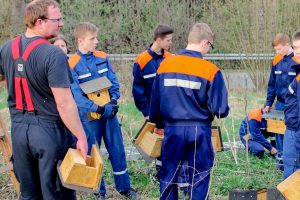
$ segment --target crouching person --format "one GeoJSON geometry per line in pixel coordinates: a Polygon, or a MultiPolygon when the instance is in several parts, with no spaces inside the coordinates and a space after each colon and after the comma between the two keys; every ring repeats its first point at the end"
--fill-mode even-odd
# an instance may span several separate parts
{"type": "MultiPolygon", "coordinates": [[[[129,176],[126,163],[126,159],[121,130],[116,114],[118,111],[117,101],[120,97],[118,80],[110,62],[105,52],[95,50],[98,42],[97,38],[98,28],[94,25],[88,22],[83,22],[76,25],[74,33],[76,43],[78,48],[74,55],[69,59],[69,63],[74,80],[74,84],[70,85],[79,110],[80,118],[86,133],[90,152],[92,144],[96,141],[100,146],[102,138],[108,152],[112,167],[117,191],[124,196],[131,199],[136,199],[136,192],[131,188],[129,176]],[[102,77],[106,77],[112,84],[109,90],[110,101],[103,106],[99,106],[87,97],[84,93],[79,84],[96,79],[102,77]],[[86,116],[92,113],[98,113],[102,118],[96,119],[91,119],[86,116]]],[[[101,199],[105,199],[106,191],[104,181],[102,178],[100,190],[98,195],[101,199]]]]}
{"type": "Polygon", "coordinates": [[[246,146],[246,140],[248,140],[248,151],[252,154],[261,158],[264,155],[265,149],[269,150],[272,155],[276,155],[277,151],[275,147],[273,147],[271,143],[265,138],[270,136],[274,138],[274,133],[269,133],[266,131],[267,127],[267,123],[265,119],[261,117],[264,111],[263,108],[259,108],[251,111],[249,113],[246,117],[242,122],[241,124],[239,134],[240,132],[240,138],[243,144],[246,146]]]}

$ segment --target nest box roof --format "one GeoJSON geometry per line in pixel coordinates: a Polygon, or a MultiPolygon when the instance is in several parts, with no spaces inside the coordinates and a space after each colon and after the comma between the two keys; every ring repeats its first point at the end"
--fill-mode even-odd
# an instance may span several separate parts
{"type": "Polygon", "coordinates": [[[81,89],[82,89],[85,94],[89,94],[97,91],[110,88],[112,85],[112,84],[108,79],[106,76],[102,76],[104,77],[97,78],[80,84],[81,89]]]}

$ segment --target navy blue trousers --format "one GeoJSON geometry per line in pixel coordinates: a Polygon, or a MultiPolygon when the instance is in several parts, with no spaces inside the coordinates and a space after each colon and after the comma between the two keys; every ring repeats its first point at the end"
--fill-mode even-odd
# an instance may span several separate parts
{"type": "Polygon", "coordinates": [[[283,145],[283,161],[284,169],[283,178],[285,179],[289,177],[292,174],[299,169],[300,169],[300,166],[298,158],[300,153],[298,149],[297,151],[296,144],[297,140],[296,139],[296,132],[291,130],[287,129],[285,133],[283,145]]]}
{"type": "MultiPolygon", "coordinates": [[[[284,134],[275,134],[276,144],[277,153],[276,158],[277,168],[283,170],[283,157],[282,159],[283,152],[283,148],[284,134]]],[[[277,101],[275,105],[275,109],[278,110],[283,111],[284,109],[284,103],[282,103],[278,101],[277,101]]]]}
{"type": "Polygon", "coordinates": [[[165,128],[165,136],[162,143],[162,150],[161,157],[162,161],[160,185],[160,199],[165,200],[165,199],[174,200],[178,200],[178,176],[182,165],[188,167],[188,173],[187,180],[189,184],[189,199],[196,200],[204,200],[207,196],[210,178],[210,171],[213,165],[214,153],[211,141],[211,126],[199,126],[195,125],[187,126],[171,126],[167,124],[165,128]],[[186,166],[185,162],[187,162],[188,166],[186,166]]]}
{"type": "MultiPolygon", "coordinates": [[[[123,139],[121,129],[116,115],[113,119],[104,119],[94,120],[89,122],[87,121],[83,121],[83,126],[87,136],[88,144],[90,153],[92,145],[93,143],[94,145],[96,140],[100,147],[101,141],[103,139],[106,148],[108,152],[113,171],[116,188],[118,192],[124,192],[131,188],[129,176],[127,168],[125,150],[124,151],[123,139]]],[[[100,194],[105,196],[106,192],[104,179],[102,178],[100,189],[100,194]]]]}
{"type": "Polygon", "coordinates": [[[34,200],[38,199],[55,200],[76,199],[75,191],[67,189],[62,186],[56,169],[58,161],[63,159],[68,149],[71,145],[72,137],[69,132],[67,132],[63,124],[60,120],[50,120],[42,119],[36,115],[26,113],[17,115],[11,117],[12,121],[11,133],[12,139],[13,157],[14,169],[17,179],[20,183],[20,193],[19,200],[34,200]]]}

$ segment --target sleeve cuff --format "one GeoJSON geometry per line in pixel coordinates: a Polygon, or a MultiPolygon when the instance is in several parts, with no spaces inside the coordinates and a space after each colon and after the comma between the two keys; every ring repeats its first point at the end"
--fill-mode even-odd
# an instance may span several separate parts
{"type": "Polygon", "coordinates": [[[91,108],[91,112],[96,112],[98,108],[98,105],[97,104],[93,104],[91,108]]]}

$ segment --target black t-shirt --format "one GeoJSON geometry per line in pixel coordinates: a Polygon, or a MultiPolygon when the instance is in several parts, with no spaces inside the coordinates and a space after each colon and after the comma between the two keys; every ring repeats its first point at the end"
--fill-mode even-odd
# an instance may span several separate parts
{"type": "MultiPolygon", "coordinates": [[[[73,81],[66,55],[60,48],[50,44],[39,44],[31,53],[25,65],[25,69],[27,76],[27,80],[32,100],[37,114],[44,118],[55,118],[59,116],[53,94],[50,88],[68,88],[73,81]]],[[[0,50],[0,74],[4,74],[7,82],[8,96],[8,103],[10,111],[12,115],[18,112],[15,107],[16,106],[14,86],[14,80],[15,72],[11,47],[12,39],[3,45],[0,50]]],[[[33,41],[41,37],[26,38],[23,34],[20,41],[20,55],[21,57],[26,47],[33,41]]],[[[26,102],[24,98],[22,102],[26,102]]]]}

